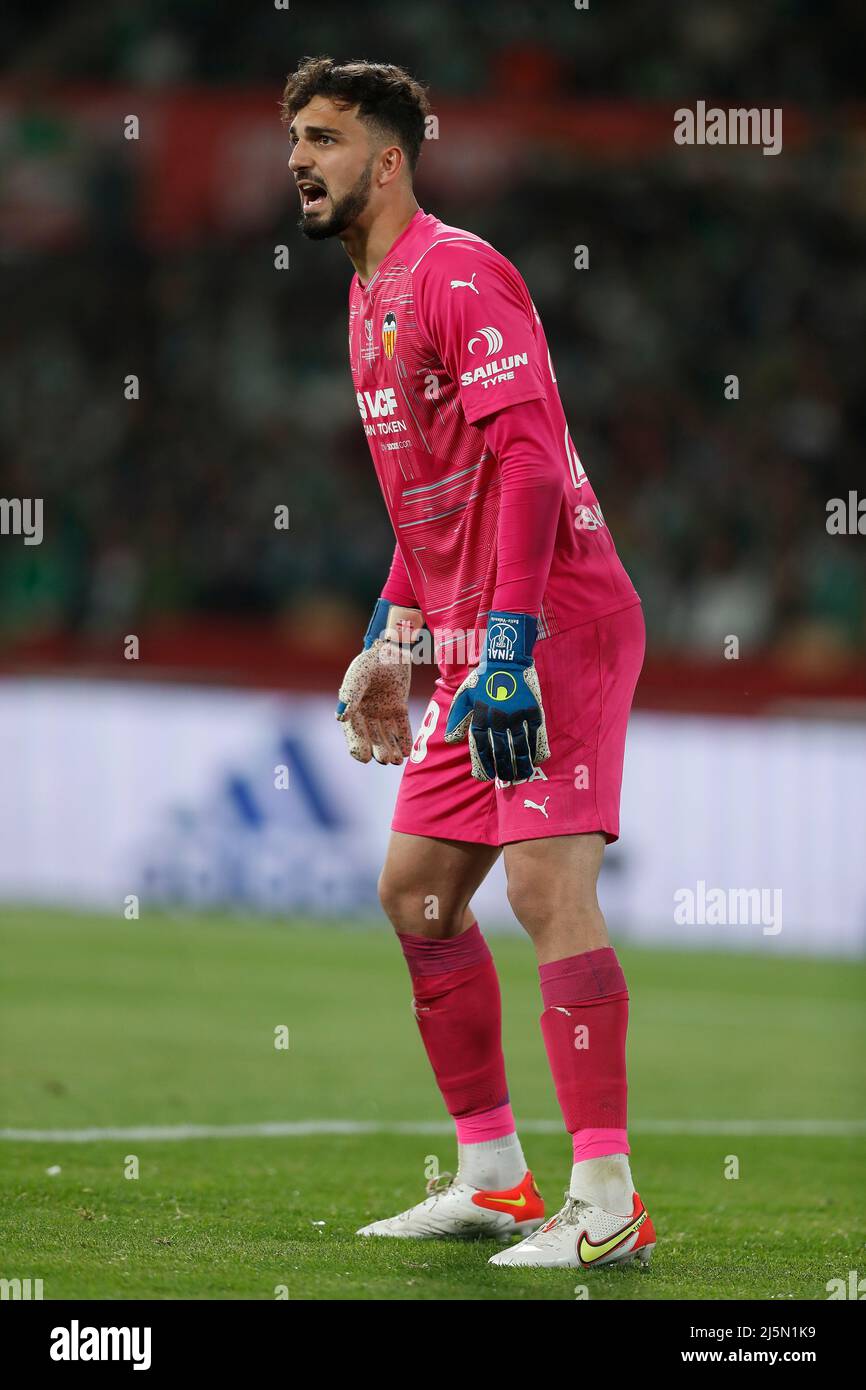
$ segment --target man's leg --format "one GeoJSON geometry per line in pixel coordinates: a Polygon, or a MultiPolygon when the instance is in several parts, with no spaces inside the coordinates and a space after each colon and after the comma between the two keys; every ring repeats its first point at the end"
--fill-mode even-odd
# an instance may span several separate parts
{"type": "MultiPolygon", "coordinates": [[[[635,1211],[626,1128],[626,1038],[629,999],[621,967],[609,941],[595,891],[605,845],[619,838],[621,787],[628,717],[644,656],[645,630],[640,603],[546,639],[536,647],[536,662],[547,718],[550,755],[529,783],[497,788],[499,839],[503,844],[510,903],[536,947],[544,1007],[541,1023],[556,1091],[574,1150],[570,1195],[581,1203],[591,1202],[601,1214],[590,1223],[599,1232],[635,1211]]],[[[624,1249],[610,1250],[611,1259],[652,1244],[652,1224],[637,1210],[633,1232],[623,1236],[624,1249]]],[[[555,1230],[544,1242],[547,1255],[560,1239],[555,1230]]],[[[590,1249],[586,1263],[609,1256],[590,1249]]]]}
{"type": "Polygon", "coordinates": [[[396,1216],[374,1221],[358,1230],[360,1235],[411,1238],[491,1236],[504,1240],[537,1229],[544,1217],[544,1205],[522,1153],[509,1101],[501,1043],[499,984],[492,958],[468,903],[501,851],[495,846],[395,831],[380,881],[380,899],[398,934],[412,979],[414,1012],[440,1091],[456,1126],[459,1158],[456,1177],[431,1181],[426,1199],[396,1216]]]}
{"type": "Polygon", "coordinates": [[[634,1189],[628,1161],[626,1056],[625,1051],[629,999],[623,973],[609,940],[595,890],[605,844],[605,835],[590,833],[541,838],[506,845],[505,860],[510,905],[536,948],[544,1007],[541,1026],[560,1107],[574,1146],[570,1196],[594,1202],[606,1211],[627,1217],[632,1213],[634,1189]]]}
{"type": "Polygon", "coordinates": [[[501,1011],[498,979],[491,954],[468,903],[501,853],[497,847],[394,832],[379,885],[381,903],[397,933],[412,979],[416,1020],[441,1093],[456,1126],[459,1153],[458,1179],[478,1188],[501,1191],[517,1186],[527,1172],[509,1101],[501,1041],[501,1011]]]}
{"type": "Polygon", "coordinates": [[[361,1235],[422,1238],[485,1235],[502,1238],[536,1229],[544,1218],[544,1205],[521,1151],[509,1102],[501,1042],[499,981],[487,946],[468,904],[501,852],[495,787],[472,779],[465,746],[445,744],[443,733],[454,690],[438,682],[404,769],[392,824],[392,836],[380,882],[380,900],[397,933],[412,979],[416,1020],[445,1104],[456,1125],[459,1154],[457,1176],[451,1183],[432,1185],[428,1198],[409,1210],[362,1227],[361,1235]]]}
{"type": "Polygon", "coordinates": [[[605,845],[619,836],[619,806],[627,720],[644,653],[644,625],[640,604],[539,643],[537,665],[546,707],[551,753],[530,783],[498,788],[499,839],[504,843],[510,905],[536,947],[544,1008],[540,1024],[565,1125],[572,1138],[573,1162],[568,1199],[560,1214],[522,1244],[493,1258],[493,1264],[591,1267],[598,1263],[651,1259],[656,1231],[633,1185],[628,1159],[626,1056],[628,997],[624,976],[607,934],[595,891],[605,845]]]}

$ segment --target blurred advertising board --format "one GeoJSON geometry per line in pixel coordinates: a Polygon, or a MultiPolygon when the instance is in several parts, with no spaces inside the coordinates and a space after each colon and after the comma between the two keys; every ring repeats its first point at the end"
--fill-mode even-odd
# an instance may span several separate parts
{"type": "MultiPolygon", "coordinates": [[[[28,677],[0,680],[0,737],[5,790],[0,805],[0,900],[122,912],[130,895],[138,896],[141,915],[163,906],[350,920],[378,914],[376,891],[400,770],[352,762],[327,696],[28,677]]],[[[617,940],[856,956],[866,949],[866,728],[861,723],[784,717],[743,719],[636,711],[630,723],[623,794],[621,840],[606,852],[601,901],[617,940]]],[[[518,929],[506,901],[501,860],[472,903],[484,927],[518,929]]],[[[413,728],[421,723],[423,703],[413,707],[413,728]]]]}

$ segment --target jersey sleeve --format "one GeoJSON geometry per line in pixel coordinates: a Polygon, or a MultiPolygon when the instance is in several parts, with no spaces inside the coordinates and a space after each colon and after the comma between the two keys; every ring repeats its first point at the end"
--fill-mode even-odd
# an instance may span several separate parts
{"type": "Polygon", "coordinates": [[[484,437],[499,464],[501,492],[497,536],[496,585],[492,601],[492,611],[520,612],[538,616],[551,567],[566,478],[545,403],[523,402],[497,412],[484,422],[484,437]]]}
{"type": "Polygon", "coordinates": [[[415,301],[419,329],[431,344],[450,377],[458,383],[465,419],[472,424],[508,406],[545,397],[545,364],[536,330],[537,318],[531,298],[521,276],[509,262],[481,244],[459,243],[433,247],[415,273],[415,301]]]}
{"type": "Polygon", "coordinates": [[[388,577],[380,596],[386,599],[395,606],[409,608],[419,608],[399,545],[396,544],[388,577]]]}

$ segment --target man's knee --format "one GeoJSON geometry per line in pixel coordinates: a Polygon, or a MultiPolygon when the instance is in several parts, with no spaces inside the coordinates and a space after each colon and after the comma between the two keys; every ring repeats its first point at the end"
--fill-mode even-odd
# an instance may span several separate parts
{"type": "Polygon", "coordinates": [[[520,924],[529,932],[543,929],[566,919],[578,925],[584,920],[590,921],[599,911],[594,884],[566,884],[553,875],[543,870],[543,866],[524,861],[509,867],[507,885],[507,895],[510,906],[520,924]]]}
{"type": "Polygon", "coordinates": [[[528,841],[506,847],[505,860],[509,902],[517,918],[528,931],[541,930],[556,922],[591,920],[599,914],[596,886],[604,849],[604,836],[600,833],[528,841]]]}
{"type": "Polygon", "coordinates": [[[379,899],[383,909],[396,931],[440,939],[457,935],[465,929],[467,913],[466,905],[448,896],[426,891],[426,887],[413,878],[406,878],[389,870],[386,866],[379,878],[378,887],[379,899]]]}
{"type": "Polygon", "coordinates": [[[541,925],[554,915],[552,886],[545,881],[545,877],[532,870],[531,866],[525,864],[512,867],[508,873],[507,884],[507,896],[509,904],[517,920],[528,930],[537,925],[541,925]]]}

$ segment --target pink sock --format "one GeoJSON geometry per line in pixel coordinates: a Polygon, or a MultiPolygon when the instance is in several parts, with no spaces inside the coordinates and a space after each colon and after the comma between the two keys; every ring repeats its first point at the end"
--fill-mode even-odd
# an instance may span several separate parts
{"type": "Polygon", "coordinates": [[[628,1018],[628,995],[625,979],[613,948],[607,947],[581,953],[539,967],[544,1010],[541,1019],[542,1033],[565,1126],[573,1138],[574,1162],[619,1153],[628,1154],[627,1129],[627,1089],[625,1048],[628,1018]]]}
{"type": "Polygon", "coordinates": [[[410,972],[414,995],[413,1006],[424,1046],[449,1113],[455,1118],[460,1143],[478,1143],[513,1133],[515,1127],[508,1094],[501,1042],[501,1009],[499,985],[494,962],[477,922],[456,938],[440,940],[402,933],[398,935],[410,972]]]}

